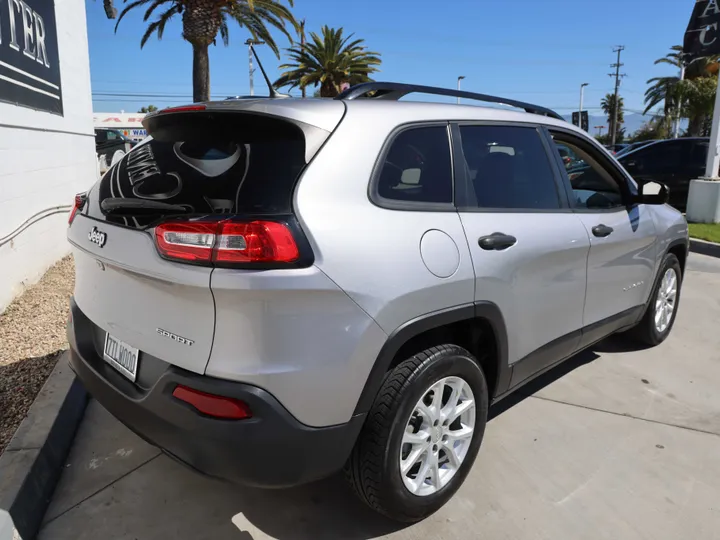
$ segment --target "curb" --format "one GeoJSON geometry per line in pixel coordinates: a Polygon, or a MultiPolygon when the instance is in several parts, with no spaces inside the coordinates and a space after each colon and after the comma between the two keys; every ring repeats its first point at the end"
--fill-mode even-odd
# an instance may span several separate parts
{"type": "Polygon", "coordinates": [[[68,364],[68,353],[64,352],[60,357],[54,369],[33,403],[28,413],[0,458],[0,509],[8,511],[13,521],[16,530],[22,540],[31,540],[35,538],[63,468],[77,428],[83,416],[88,399],[88,395],[68,364]]]}
{"type": "Polygon", "coordinates": [[[713,257],[720,258],[720,244],[697,239],[693,238],[690,238],[690,252],[696,253],[713,257]]]}

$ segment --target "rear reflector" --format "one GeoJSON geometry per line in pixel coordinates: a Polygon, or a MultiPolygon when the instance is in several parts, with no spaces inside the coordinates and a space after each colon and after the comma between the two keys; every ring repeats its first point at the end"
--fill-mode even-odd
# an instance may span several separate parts
{"type": "Polygon", "coordinates": [[[232,398],[205,393],[179,384],[174,390],[172,396],[189,404],[196,408],[199,412],[212,417],[224,419],[235,419],[235,420],[252,418],[252,414],[248,405],[242,401],[232,398]]]}
{"type": "Polygon", "coordinates": [[[295,262],[300,258],[299,248],[290,229],[283,223],[261,220],[246,221],[227,220],[223,221],[195,221],[162,223],[155,228],[156,245],[161,255],[167,259],[198,263],[218,263],[224,266],[252,263],[274,263],[283,264],[295,262]]]}

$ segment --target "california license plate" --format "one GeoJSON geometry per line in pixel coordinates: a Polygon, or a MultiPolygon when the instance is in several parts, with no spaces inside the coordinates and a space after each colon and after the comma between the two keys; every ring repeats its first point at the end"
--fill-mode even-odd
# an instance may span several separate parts
{"type": "Polygon", "coordinates": [[[104,359],[117,370],[126,377],[134,382],[136,379],[138,363],[139,350],[129,345],[107,333],[104,346],[104,359]]]}

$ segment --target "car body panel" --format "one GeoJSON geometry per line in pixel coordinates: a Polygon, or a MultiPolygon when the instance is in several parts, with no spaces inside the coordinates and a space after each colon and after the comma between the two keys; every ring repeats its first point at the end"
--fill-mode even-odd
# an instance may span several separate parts
{"type": "Polygon", "coordinates": [[[476,276],[475,301],[491,301],[500,308],[507,326],[512,332],[508,345],[508,362],[512,364],[555,339],[581,328],[586,289],[586,268],[590,246],[587,232],[576,215],[568,212],[546,213],[461,212],[461,218],[467,234],[476,276]],[[518,243],[503,251],[485,251],[478,244],[478,238],[498,231],[516,237],[518,243]]]}
{"type": "MultiPolygon", "coordinates": [[[[397,126],[405,124],[403,116],[383,114],[388,105],[376,108],[368,103],[352,103],[345,118],[323,149],[315,158],[301,179],[295,195],[295,209],[313,248],[317,265],[389,334],[409,320],[422,314],[473,302],[474,295],[474,274],[463,227],[457,212],[398,211],[376,206],[368,199],[368,187],[377,159],[387,139],[397,126]],[[436,277],[426,266],[421,253],[421,242],[426,232],[442,231],[456,247],[457,269],[447,278],[436,277]],[[352,148],[347,145],[348,139],[353,141],[352,148]]],[[[407,122],[433,121],[432,115],[418,119],[415,113],[417,106],[406,109],[407,122]]]]}
{"type": "Polygon", "coordinates": [[[587,263],[587,291],[582,325],[587,326],[644,303],[653,285],[653,272],[657,256],[656,229],[648,205],[636,205],[629,209],[621,208],[616,211],[584,212],[576,214],[587,229],[591,245],[587,263]],[[597,237],[592,234],[592,228],[601,224],[614,229],[607,237],[597,237]]]}
{"type": "Polygon", "coordinates": [[[218,378],[252,384],[269,392],[289,410],[297,420],[308,426],[327,426],[349,422],[372,365],[368,359],[376,358],[387,336],[370,316],[317,267],[304,269],[256,271],[215,268],[212,277],[212,289],[215,300],[216,317],[215,336],[206,374],[218,378]]]}
{"type": "Polygon", "coordinates": [[[68,231],[68,239],[72,245],[76,271],[75,301],[82,311],[100,328],[133,347],[140,349],[139,363],[144,352],[166,360],[179,367],[200,374],[204,373],[212,346],[215,321],[215,310],[210,285],[211,268],[178,264],[164,260],[158,254],[151,235],[147,232],[116,226],[77,214],[68,231]],[[88,239],[92,231],[105,235],[105,242],[101,245],[88,239]],[[158,329],[191,340],[191,344],[169,338],[158,329]]]}

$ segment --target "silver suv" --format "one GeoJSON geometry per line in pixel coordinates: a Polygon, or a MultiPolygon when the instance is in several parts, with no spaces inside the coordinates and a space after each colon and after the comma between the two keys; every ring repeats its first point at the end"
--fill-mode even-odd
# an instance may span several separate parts
{"type": "Polygon", "coordinates": [[[207,474],[254,486],[283,487],[316,480],[343,469],[360,497],[371,507],[398,520],[417,521],[435,511],[453,495],[465,479],[481,444],[489,407],[530,379],[614,332],[629,330],[648,345],[661,343],[673,327],[688,248],[687,225],[682,215],[665,204],[667,188],[655,185],[655,194],[639,192],[634,181],[598,143],[548,109],[491,96],[391,83],[370,83],[349,89],[335,100],[287,99],[229,100],[168,109],[145,117],[150,138],[136,147],[86,194],[77,196],[67,235],[74,249],[77,278],[68,331],[72,366],[92,395],[128,427],[178,460],[207,474]],[[398,102],[399,97],[418,92],[511,105],[525,111],[438,103],[398,102]],[[559,148],[580,158],[566,165],[559,148]]]}

